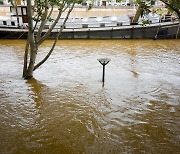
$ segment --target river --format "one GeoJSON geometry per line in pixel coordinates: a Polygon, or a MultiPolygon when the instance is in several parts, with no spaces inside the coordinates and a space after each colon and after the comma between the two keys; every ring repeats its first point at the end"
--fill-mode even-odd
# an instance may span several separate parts
{"type": "MultiPolygon", "coordinates": [[[[16,154],[48,153],[50,154],[61,153],[65,154],[78,153],[117,154],[130,153],[134,154],[147,153],[159,154],[162,153],[180,153],[180,40],[77,40],[63,40],[59,41],[52,55],[44,65],[34,72],[34,79],[27,81],[22,78],[23,57],[25,40],[0,40],[0,147],[0,154],[7,154],[11,153],[16,154]],[[102,77],[102,65],[96,60],[103,57],[110,58],[110,63],[106,65],[105,84],[103,85],[101,81],[102,77]]],[[[50,48],[52,41],[47,41],[42,46],[38,54],[37,61],[41,60],[46,54],[50,48]]]]}

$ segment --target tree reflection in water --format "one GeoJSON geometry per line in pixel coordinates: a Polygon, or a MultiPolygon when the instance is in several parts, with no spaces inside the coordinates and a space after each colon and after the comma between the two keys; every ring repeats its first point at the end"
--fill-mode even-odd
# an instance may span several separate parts
{"type": "Polygon", "coordinates": [[[32,79],[27,80],[27,82],[30,86],[33,93],[34,93],[32,97],[34,101],[36,104],[36,108],[40,108],[41,107],[43,102],[44,102],[44,99],[42,95],[43,88],[45,88],[45,86],[47,90],[47,86],[43,84],[43,83],[39,81],[34,78],[30,78],[32,79]]]}

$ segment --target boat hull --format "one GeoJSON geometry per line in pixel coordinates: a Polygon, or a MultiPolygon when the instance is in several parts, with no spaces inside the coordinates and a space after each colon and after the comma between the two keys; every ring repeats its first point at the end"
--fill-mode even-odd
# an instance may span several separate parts
{"type": "MultiPolygon", "coordinates": [[[[179,22],[174,23],[168,22],[170,23],[161,23],[142,26],[143,25],[135,25],[127,26],[113,27],[93,28],[72,29],[64,29],[62,33],[59,38],[60,39],[163,39],[176,38],[180,38],[179,22]]],[[[13,29],[0,28],[0,39],[27,39],[28,31],[27,29],[13,29]]],[[[58,29],[54,29],[51,33],[48,39],[54,39],[58,33],[58,29]]],[[[47,29],[43,32],[44,34],[47,30],[47,29]]]]}

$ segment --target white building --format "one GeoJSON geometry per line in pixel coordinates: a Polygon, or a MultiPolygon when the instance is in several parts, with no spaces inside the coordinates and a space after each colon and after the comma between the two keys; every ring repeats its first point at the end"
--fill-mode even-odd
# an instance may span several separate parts
{"type": "Polygon", "coordinates": [[[122,0],[121,2],[117,2],[117,0],[99,0],[91,1],[93,0],[89,0],[85,2],[87,2],[87,4],[93,4],[95,6],[122,6],[133,5],[133,0],[122,0]]]}

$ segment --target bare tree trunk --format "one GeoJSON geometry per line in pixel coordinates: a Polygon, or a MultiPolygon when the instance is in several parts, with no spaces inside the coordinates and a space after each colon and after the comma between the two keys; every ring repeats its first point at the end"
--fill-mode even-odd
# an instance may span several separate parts
{"type": "MultiPolygon", "coordinates": [[[[50,34],[58,22],[62,14],[63,11],[64,13],[63,7],[66,5],[63,5],[62,9],[60,6],[58,15],[55,20],[52,24],[48,31],[42,36],[41,36],[45,25],[47,21],[48,18],[50,17],[53,10],[53,6],[49,14],[48,13],[48,0],[45,0],[45,7],[44,14],[41,16],[41,23],[37,33],[37,37],[35,37],[34,33],[37,23],[37,21],[34,28],[33,21],[33,12],[31,0],[27,0],[27,7],[28,25],[28,37],[25,50],[24,59],[23,77],[26,79],[33,77],[33,71],[37,69],[40,66],[48,59],[55,47],[57,41],[61,33],[64,28],[66,22],[74,6],[75,2],[74,0],[73,5],[71,5],[69,4],[65,9],[69,8],[69,10],[62,26],[59,31],[53,44],[51,49],[44,59],[41,61],[36,65],[35,65],[37,53],[39,47],[50,34]],[[28,53],[30,56],[30,60],[28,60],[28,53]],[[68,7],[71,6],[70,8],[68,7]]],[[[40,17],[37,13],[38,20],[40,17]]]]}
{"type": "Polygon", "coordinates": [[[27,79],[33,77],[33,72],[36,58],[37,52],[37,51],[35,47],[31,47],[30,61],[29,64],[26,74],[25,78],[27,79]]]}
{"type": "Polygon", "coordinates": [[[24,56],[24,62],[23,73],[23,77],[26,77],[27,72],[28,58],[29,44],[28,40],[27,39],[26,46],[24,56]]]}
{"type": "Polygon", "coordinates": [[[33,71],[35,63],[36,58],[37,50],[34,37],[33,24],[32,15],[33,15],[32,11],[32,7],[31,0],[27,0],[27,7],[28,23],[28,29],[29,31],[28,36],[28,40],[27,40],[30,46],[30,60],[28,68],[26,72],[26,75],[23,77],[27,79],[32,77],[33,75],[33,71]]]}
{"type": "Polygon", "coordinates": [[[143,2],[139,4],[138,10],[137,10],[132,22],[132,24],[136,24],[137,23],[140,16],[143,10],[144,4],[143,2]]]}

